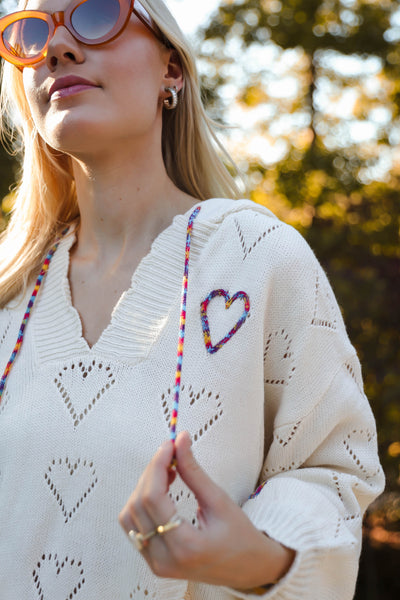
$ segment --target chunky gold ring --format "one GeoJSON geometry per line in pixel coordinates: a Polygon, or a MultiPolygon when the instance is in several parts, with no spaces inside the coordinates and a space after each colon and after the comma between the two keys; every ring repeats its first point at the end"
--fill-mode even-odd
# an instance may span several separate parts
{"type": "Polygon", "coordinates": [[[178,527],[183,523],[183,519],[182,519],[177,515],[179,514],[175,514],[166,524],[158,526],[155,531],[159,535],[163,535],[169,531],[170,531],[177,528],[178,527]]]}

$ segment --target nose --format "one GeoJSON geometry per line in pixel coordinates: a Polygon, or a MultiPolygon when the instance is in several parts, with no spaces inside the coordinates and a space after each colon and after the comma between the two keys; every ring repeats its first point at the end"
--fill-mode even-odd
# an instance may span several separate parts
{"type": "Polygon", "coordinates": [[[77,64],[84,62],[85,58],[84,51],[80,42],[74,38],[72,34],[68,30],[62,23],[57,23],[53,36],[50,40],[47,48],[46,61],[49,70],[53,72],[60,64],[76,63],[77,64]]]}

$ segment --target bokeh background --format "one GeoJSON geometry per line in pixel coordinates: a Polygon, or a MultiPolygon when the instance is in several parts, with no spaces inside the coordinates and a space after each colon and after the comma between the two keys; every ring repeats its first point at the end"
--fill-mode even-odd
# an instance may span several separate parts
{"type": "MultiPolygon", "coordinates": [[[[266,206],[301,232],[309,242],[327,272],[343,312],[350,337],[356,347],[363,366],[365,389],[377,420],[380,454],[387,479],[386,491],[370,508],[364,521],[364,543],[356,595],[357,600],[392,600],[400,598],[400,369],[400,2],[395,0],[165,0],[195,48],[199,61],[203,96],[208,112],[220,126],[219,134],[243,174],[251,199],[266,206]]],[[[0,150],[0,229],[5,228],[13,200],[12,186],[18,179],[18,160],[0,150]]],[[[0,13],[15,10],[16,1],[0,0],[0,13]]]]}

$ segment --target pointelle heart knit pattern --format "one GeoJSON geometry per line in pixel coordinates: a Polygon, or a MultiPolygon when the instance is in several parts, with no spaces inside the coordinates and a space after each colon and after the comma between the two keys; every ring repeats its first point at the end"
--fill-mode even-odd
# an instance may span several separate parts
{"type": "MultiPolygon", "coordinates": [[[[384,476],[378,460],[375,422],[363,390],[360,366],[326,275],[308,245],[298,233],[267,210],[247,200],[210,199],[204,202],[193,226],[188,285],[186,329],[178,428],[191,434],[195,456],[203,468],[240,505],[256,527],[298,553],[289,573],[263,596],[272,600],[350,600],[354,594],[361,540],[361,520],[367,505],[383,490],[384,476]]],[[[110,323],[91,349],[83,337],[79,315],[72,305],[68,280],[69,252],[76,238],[73,230],[61,240],[42,286],[25,333],[25,339],[7,383],[0,407],[0,599],[5,600],[228,600],[254,596],[227,588],[155,577],[118,524],[118,516],[152,455],[167,437],[173,402],[181,288],[189,210],[159,235],[133,275],[131,284],[114,309],[110,323]]],[[[2,374],[13,350],[31,289],[0,311],[0,369],[2,374]]],[[[196,526],[196,499],[179,478],[169,490],[180,515],[196,526]]]]}

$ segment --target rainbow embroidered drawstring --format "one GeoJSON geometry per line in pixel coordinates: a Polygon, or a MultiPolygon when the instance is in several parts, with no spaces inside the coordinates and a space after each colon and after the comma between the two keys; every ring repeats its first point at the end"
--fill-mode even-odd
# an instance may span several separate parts
{"type": "Polygon", "coordinates": [[[176,429],[178,413],[181,382],[182,363],[183,357],[183,352],[185,333],[187,295],[188,281],[189,261],[191,242],[191,237],[194,221],[201,209],[201,207],[197,207],[190,216],[188,223],[187,230],[184,273],[182,285],[182,294],[181,305],[180,324],[177,355],[177,365],[174,390],[174,402],[170,426],[170,438],[174,443],[176,439],[176,429]]]}
{"type": "Polygon", "coordinates": [[[249,500],[252,499],[256,498],[261,492],[263,488],[264,488],[268,481],[267,480],[258,486],[258,488],[249,496],[249,500]]]}
{"type": "Polygon", "coordinates": [[[8,376],[10,373],[16,358],[22,346],[26,326],[43,280],[49,268],[51,260],[60,243],[61,239],[68,231],[70,227],[68,227],[63,230],[60,236],[49,251],[46,257],[39,275],[36,281],[35,286],[28,304],[19,330],[18,337],[15,347],[7,364],[3,375],[0,382],[0,404],[8,376]]]}

